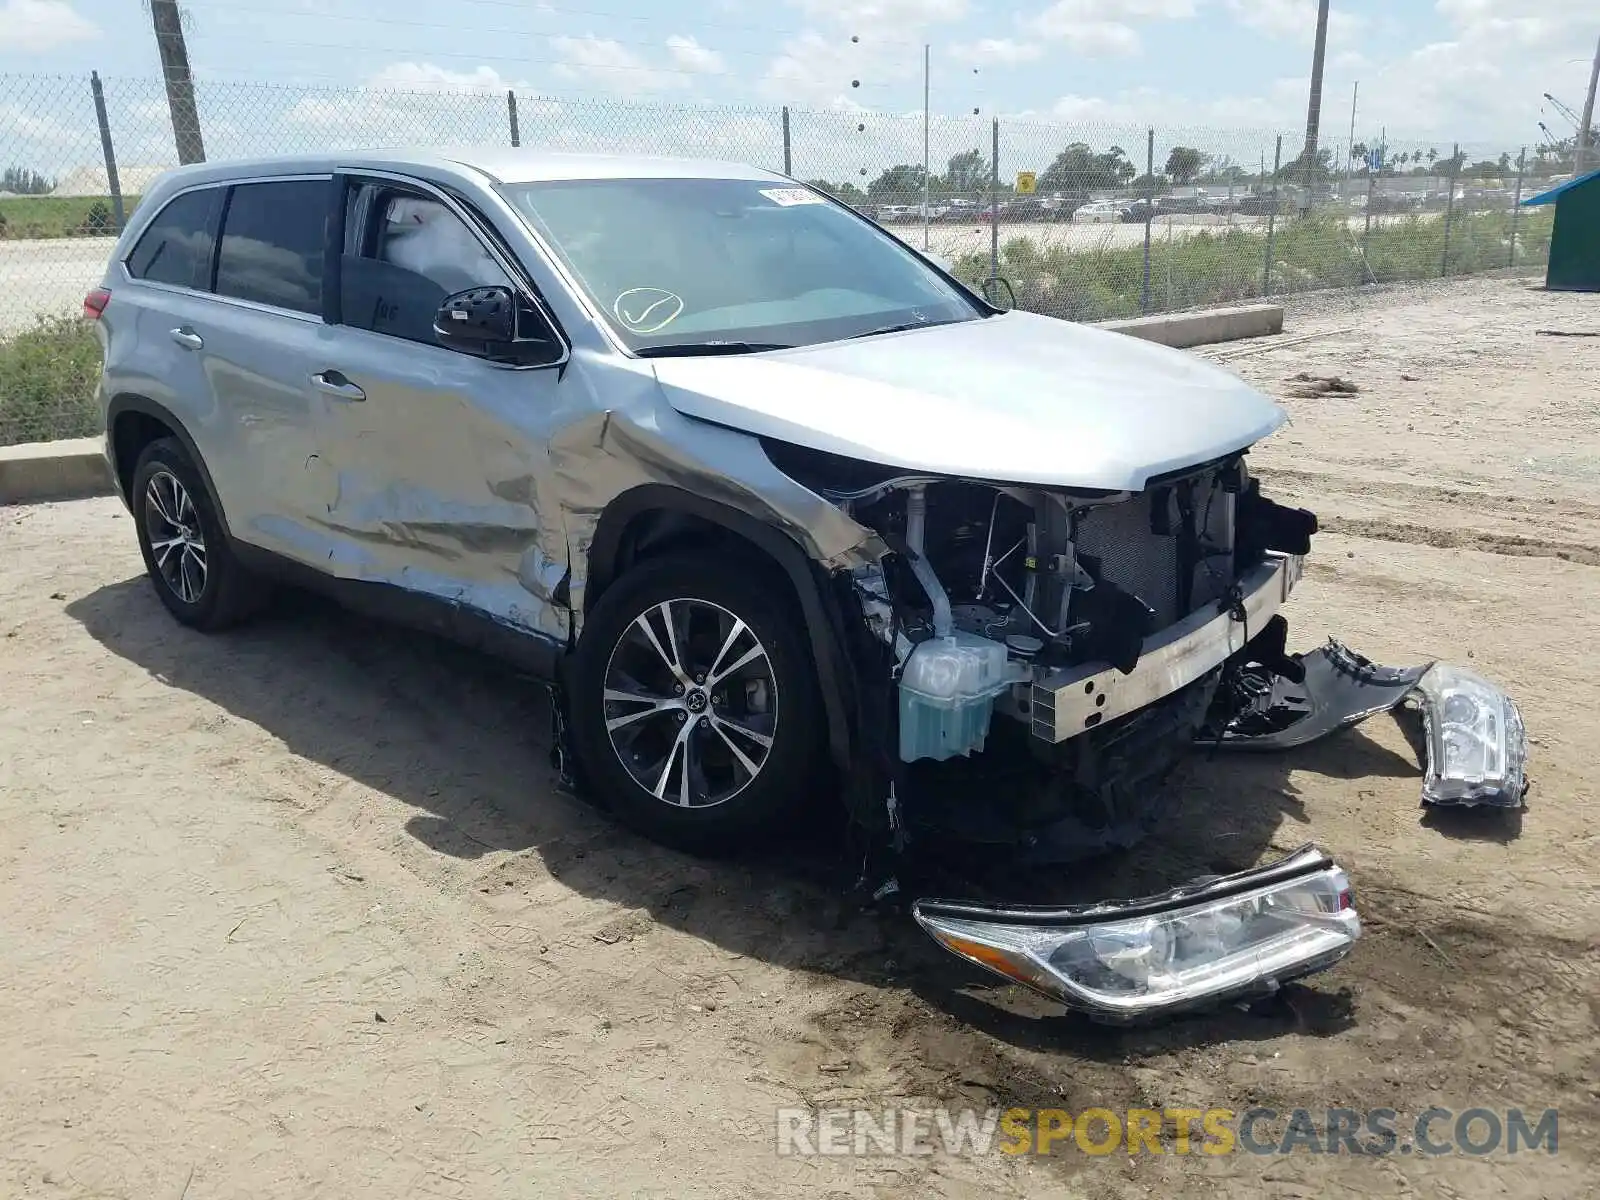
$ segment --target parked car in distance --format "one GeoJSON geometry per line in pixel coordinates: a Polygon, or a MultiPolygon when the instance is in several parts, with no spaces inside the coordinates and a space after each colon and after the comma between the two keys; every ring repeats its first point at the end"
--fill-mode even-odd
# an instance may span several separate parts
{"type": "Polygon", "coordinates": [[[1281,199],[1269,193],[1247,193],[1237,198],[1235,210],[1238,214],[1246,216],[1263,216],[1285,211],[1286,207],[1281,199]]]}
{"type": "Polygon", "coordinates": [[[1072,214],[1073,223],[1115,223],[1121,221],[1123,212],[1127,209],[1128,202],[1121,200],[1100,200],[1088,202],[1078,207],[1072,214]]]}
{"type": "Polygon", "coordinates": [[[1158,214],[1158,208],[1152,201],[1145,199],[1139,199],[1126,204],[1121,211],[1119,219],[1124,223],[1143,223],[1151,219],[1158,214]]]}

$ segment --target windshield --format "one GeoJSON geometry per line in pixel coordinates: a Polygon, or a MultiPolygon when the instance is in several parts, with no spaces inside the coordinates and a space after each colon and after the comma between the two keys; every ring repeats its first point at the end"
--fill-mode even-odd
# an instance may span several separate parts
{"type": "Polygon", "coordinates": [[[624,344],[636,353],[706,347],[708,352],[814,344],[892,328],[978,319],[981,310],[901,242],[809,189],[776,181],[691,178],[567,180],[505,186],[502,190],[544,238],[606,316],[624,344]]]}

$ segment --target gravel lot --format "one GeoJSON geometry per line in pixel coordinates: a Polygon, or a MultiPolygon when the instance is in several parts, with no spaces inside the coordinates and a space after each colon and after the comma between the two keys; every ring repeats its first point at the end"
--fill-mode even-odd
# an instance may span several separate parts
{"type": "Polygon", "coordinates": [[[843,910],[825,851],[785,846],[772,862],[700,863],[641,842],[550,786],[538,691],[479,659],[300,600],[232,635],[207,639],[174,626],[142,577],[129,520],[113,499],[0,510],[0,957],[0,1195],[24,1197],[709,1197],[1580,1196],[1600,1189],[1600,875],[1594,778],[1600,639],[1600,340],[1535,332],[1600,332],[1596,298],[1548,295],[1517,279],[1297,302],[1281,345],[1234,344],[1211,352],[1281,396],[1300,372],[1351,379],[1359,392],[1286,399],[1295,421],[1254,456],[1271,489],[1321,510],[1326,526],[1290,622],[1302,648],[1333,632],[1382,662],[1448,657],[1500,678],[1520,699],[1534,743],[1526,814],[1422,812],[1416,758],[1389,717],[1287,758],[1197,758],[1180,773],[1172,820],[1150,843],[1076,881],[1087,891],[1134,890],[1197,871],[1234,869],[1315,838],[1351,869],[1368,932],[1346,964],[1269,1004],[1127,1033],[1094,1028],[966,972],[900,924],[843,910]],[[943,1103],[1188,1107],[1560,1108],[1558,1155],[1114,1156],[798,1159],[774,1154],[773,1111],[784,1105],[943,1103]]]}

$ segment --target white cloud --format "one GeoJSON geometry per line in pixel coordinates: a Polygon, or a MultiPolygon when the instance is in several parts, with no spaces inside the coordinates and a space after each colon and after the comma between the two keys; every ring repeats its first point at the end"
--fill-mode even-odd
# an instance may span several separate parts
{"type": "Polygon", "coordinates": [[[760,85],[762,92],[771,100],[802,103],[830,107],[861,107],[859,88],[851,85],[859,82],[871,60],[854,45],[808,31],[786,42],[781,53],[769,63],[760,85]]]}
{"type": "MultiPolygon", "coordinates": [[[[1227,0],[1227,6],[1239,22],[1271,37],[1310,44],[1314,41],[1318,7],[1317,0],[1227,0]]],[[[1329,15],[1328,38],[1330,44],[1342,44],[1352,40],[1366,28],[1368,23],[1364,16],[1333,8],[1329,15]]]]}
{"type": "Polygon", "coordinates": [[[1376,137],[1380,123],[1409,132],[1463,139],[1476,151],[1536,144],[1542,139],[1536,122],[1542,119],[1559,135],[1571,134],[1571,125],[1553,111],[1539,115],[1546,90],[1578,108],[1586,88],[1595,35],[1593,0],[1438,0],[1437,11],[1449,26],[1445,36],[1384,63],[1381,73],[1362,77],[1358,137],[1376,137]]]}
{"type": "Polygon", "coordinates": [[[95,24],[80,14],[65,0],[6,0],[0,10],[0,52],[41,53],[65,45],[98,37],[101,31],[95,24]]]}
{"type": "Polygon", "coordinates": [[[877,30],[892,30],[904,37],[917,28],[959,20],[968,14],[969,0],[794,0],[795,6],[812,18],[856,31],[877,30]]]}
{"type": "Polygon", "coordinates": [[[850,109],[860,107],[871,89],[920,75],[923,45],[932,27],[963,19],[970,10],[969,0],[790,0],[793,5],[824,28],[810,28],[785,43],[780,53],[770,61],[759,86],[762,94],[771,100],[850,109]]]}
{"type": "Polygon", "coordinates": [[[430,63],[405,61],[387,65],[368,79],[365,86],[369,88],[408,91],[452,91],[489,90],[502,92],[509,89],[530,87],[527,82],[507,79],[493,68],[483,65],[469,71],[453,71],[430,63]]]}
{"type": "Polygon", "coordinates": [[[1024,31],[1038,37],[1061,42],[1083,56],[1129,56],[1139,52],[1143,46],[1134,22],[1187,19],[1195,14],[1195,0],[1057,0],[1046,9],[1019,22],[1024,31]]]}
{"type": "Polygon", "coordinates": [[[721,74],[727,69],[722,54],[701,45],[693,36],[671,35],[665,40],[668,52],[676,65],[686,70],[707,74],[721,74]]]}
{"type": "MultiPolygon", "coordinates": [[[[531,91],[528,81],[508,78],[488,66],[457,72],[425,62],[403,61],[383,67],[355,88],[305,88],[289,103],[287,98],[295,93],[285,89],[281,116],[261,117],[251,137],[251,152],[284,152],[314,149],[374,148],[408,145],[456,145],[480,142],[502,143],[509,133],[505,91],[531,91]]],[[[559,108],[525,95],[519,97],[519,110],[525,131],[529,120],[559,108]]],[[[202,113],[202,122],[210,151],[214,125],[202,113]]]]}
{"type": "Polygon", "coordinates": [[[1308,86],[1305,76],[1274,79],[1261,95],[1224,95],[1201,99],[1173,94],[1153,87],[1126,89],[1109,96],[1066,95],[1057,100],[1047,111],[1014,114],[1014,119],[1048,119],[1074,124],[1116,125],[1125,134],[1128,130],[1154,126],[1159,144],[1168,137],[1189,145],[1205,131],[1236,131],[1264,147],[1270,160],[1275,129],[1285,129],[1285,158],[1299,152],[1292,139],[1303,127],[1308,86]],[[1174,113],[1182,114],[1181,122],[1174,122],[1174,113]]]}
{"type": "Polygon", "coordinates": [[[972,43],[959,44],[951,48],[950,56],[970,65],[1012,65],[1036,60],[1043,56],[1044,48],[1038,41],[1019,41],[1007,38],[1003,39],[985,38],[972,43]]]}
{"type": "Polygon", "coordinates": [[[688,88],[693,82],[691,73],[657,68],[617,41],[588,35],[581,37],[559,36],[550,39],[550,45],[562,60],[553,70],[558,78],[585,88],[632,95],[688,88]]]}

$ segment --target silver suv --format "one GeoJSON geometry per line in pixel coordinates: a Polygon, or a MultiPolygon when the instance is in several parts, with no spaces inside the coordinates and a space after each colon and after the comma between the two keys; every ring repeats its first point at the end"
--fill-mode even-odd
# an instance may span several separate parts
{"type": "MultiPolygon", "coordinates": [[[[696,849],[776,839],[841,796],[876,892],[889,894],[911,848],[977,840],[1049,863],[1128,843],[1154,819],[1159,778],[1197,736],[1226,747],[1292,745],[1400,701],[1423,674],[1376,668],[1334,643],[1308,656],[1287,654],[1281,616],[1316,518],[1262,497],[1244,453],[1285,419],[1280,407],[1219,367],[1154,344],[997,306],[850,208],[783,176],[725,163],[476,150],[457,155],[390,152],[209,165],[172,171],[149,189],[85,308],[103,336],[106,449],[159,598],[182,624],[215,631],[258,609],[275,581],[319,587],[351,604],[474,644],[552,681],[560,763],[575,782],[654,837],[696,849]]],[[[1311,850],[1285,864],[1154,899],[1108,933],[1076,916],[922,898],[915,916],[955,953],[1113,1020],[1181,1006],[1319,969],[1344,954],[1359,928],[1340,869],[1311,850]],[[1243,904],[1226,937],[1184,941],[1186,925],[1243,904]]],[[[1480,773],[1480,797],[1520,786],[1520,753],[1501,719],[1499,767],[1480,773]]]]}

